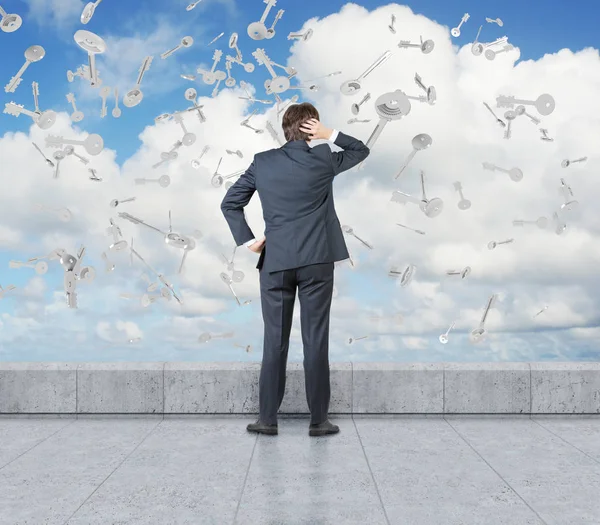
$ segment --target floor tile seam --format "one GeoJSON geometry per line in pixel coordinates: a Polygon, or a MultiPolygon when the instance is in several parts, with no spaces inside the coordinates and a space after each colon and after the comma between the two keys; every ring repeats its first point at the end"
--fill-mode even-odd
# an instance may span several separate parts
{"type": "Polygon", "coordinates": [[[512,486],[485,458],[448,420],[444,418],[446,422],[462,440],[466,443],[468,447],[472,449],[481,459],[502,481],[505,485],[509,487],[512,492],[517,495],[517,496],[541,521],[545,525],[549,525],[539,514],[512,486]]]}
{"type": "Polygon", "coordinates": [[[551,434],[555,436],[580,452],[600,465],[600,461],[570,442],[566,439],[558,434],[554,432],[547,427],[543,425],[538,421],[534,419],[531,420],[538,425],[551,434]]]}
{"type": "Polygon", "coordinates": [[[531,362],[528,362],[529,372],[529,412],[530,418],[531,420],[532,406],[532,371],[531,362]]]}
{"type": "Polygon", "coordinates": [[[24,455],[28,453],[35,448],[60,432],[65,428],[77,421],[76,419],[72,419],[70,422],[64,425],[51,434],[50,434],[43,439],[36,443],[28,449],[17,456],[0,467],[0,470],[17,460],[24,455]]]}
{"type": "Polygon", "coordinates": [[[352,421],[364,456],[366,463],[374,485],[376,493],[378,497],[387,525],[391,525],[384,503],[372,470],[361,438],[355,421],[352,416],[352,421]]]}
{"type": "Polygon", "coordinates": [[[238,502],[232,523],[232,525],[236,525],[237,518],[241,504],[242,499],[245,488],[249,474],[250,469],[255,451],[258,441],[259,435],[257,434],[250,458],[240,494],[238,502]]]}
{"type": "Polygon", "coordinates": [[[143,438],[123,459],[96,487],[75,510],[65,521],[63,525],[68,525],[68,523],[82,507],[103,485],[124,463],[149,437],[164,420],[159,420],[157,424],[152,428],[150,430],[143,438]]]}

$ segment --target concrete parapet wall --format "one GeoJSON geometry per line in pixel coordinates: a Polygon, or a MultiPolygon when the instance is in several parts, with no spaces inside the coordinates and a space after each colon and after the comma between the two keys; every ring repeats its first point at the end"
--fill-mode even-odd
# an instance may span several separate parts
{"type": "MultiPolygon", "coordinates": [[[[600,363],[570,362],[508,363],[331,363],[331,414],[600,414],[600,363]]],[[[0,414],[258,414],[258,384],[261,363],[144,362],[102,363],[0,362],[0,414]]],[[[308,414],[304,386],[304,374],[302,363],[288,363],[286,393],[280,413],[308,414]]]]}

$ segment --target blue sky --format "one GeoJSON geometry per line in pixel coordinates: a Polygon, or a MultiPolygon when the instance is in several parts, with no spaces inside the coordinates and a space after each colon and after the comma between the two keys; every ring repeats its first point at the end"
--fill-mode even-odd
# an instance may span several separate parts
{"type": "MultiPolygon", "coordinates": [[[[518,42],[521,50],[521,60],[536,60],[546,54],[566,48],[576,51],[588,47],[600,48],[600,33],[596,22],[600,19],[600,3],[593,0],[578,0],[576,9],[570,1],[550,2],[508,0],[491,4],[470,0],[451,2],[435,0],[402,2],[414,11],[451,28],[457,25],[465,12],[470,13],[471,19],[462,26],[462,35],[455,41],[459,45],[473,40],[478,28],[478,23],[486,17],[503,19],[512,41],[518,42]]],[[[206,0],[190,12],[185,11],[188,0],[169,1],[149,0],[144,2],[104,0],[85,28],[101,35],[134,35],[145,36],[166,21],[178,24],[186,29],[181,33],[194,37],[195,45],[177,56],[186,72],[193,72],[194,65],[210,62],[216,45],[209,48],[205,45],[221,32],[226,32],[218,46],[222,48],[230,33],[236,31],[240,34],[245,61],[250,59],[250,40],[245,33],[246,21],[258,19],[264,7],[260,0],[206,0]]],[[[53,108],[67,110],[71,108],[63,94],[78,87],[79,79],[72,84],[67,83],[66,72],[85,62],[85,53],[74,45],[72,35],[82,24],[66,24],[58,30],[49,25],[40,26],[26,19],[27,2],[12,1],[5,8],[23,15],[25,22],[18,31],[9,35],[1,34],[0,49],[4,49],[2,69],[7,80],[22,66],[24,49],[36,42],[46,48],[46,58],[32,66],[15,94],[0,93],[4,102],[14,99],[28,108],[32,103],[29,82],[32,77],[44,79],[40,84],[40,104],[52,102],[53,108]]],[[[170,108],[172,97],[180,97],[180,84],[173,82],[173,89],[160,94],[128,112],[126,126],[122,121],[111,119],[97,122],[96,132],[104,136],[106,146],[118,150],[117,162],[122,162],[139,148],[138,134],[157,116],[170,108]]],[[[269,24],[278,8],[287,11],[277,26],[280,36],[298,30],[308,18],[326,16],[337,11],[348,2],[337,0],[318,1],[314,0],[280,0],[267,19],[269,24]]],[[[271,58],[285,64],[291,42],[282,37],[264,44],[271,58]]],[[[3,116],[0,120],[0,133],[29,129],[30,118],[3,116]]],[[[480,40],[489,41],[505,34],[506,30],[485,23],[480,40]]],[[[389,4],[375,0],[355,2],[369,9],[389,4]]],[[[211,94],[212,87],[196,84],[199,95],[211,94]]],[[[145,76],[144,84],[153,82],[153,67],[145,76]]],[[[136,69],[130,75],[132,85],[137,75],[136,69]]],[[[398,27],[398,39],[402,38],[402,28],[398,27]]],[[[155,56],[154,71],[160,58],[155,56]]],[[[102,56],[97,60],[101,71],[102,56]]]]}
{"type": "MultiPolygon", "coordinates": [[[[175,61],[177,67],[166,70],[155,52],[154,61],[142,84],[148,95],[138,107],[124,111],[120,119],[107,118],[102,120],[90,113],[80,128],[103,135],[106,148],[118,151],[116,161],[120,166],[141,148],[140,133],[153,124],[156,115],[188,106],[182,95],[183,88],[195,86],[200,96],[209,96],[213,88],[200,82],[190,83],[172,72],[192,73],[199,64],[211,64],[212,54],[217,47],[229,53],[226,43],[232,31],[238,31],[245,61],[254,61],[251,52],[257,45],[246,36],[246,27],[250,21],[258,20],[265,7],[261,0],[206,0],[189,13],[185,10],[188,0],[165,1],[149,0],[144,2],[103,0],[90,23],[84,27],[75,19],[37,21],[29,14],[29,2],[5,0],[1,5],[6,11],[19,13],[23,18],[23,26],[13,34],[0,33],[0,50],[4,59],[0,67],[2,87],[23,64],[23,51],[32,44],[42,45],[47,53],[43,60],[30,66],[21,85],[13,95],[0,90],[1,104],[13,100],[32,110],[31,81],[36,79],[40,85],[40,107],[71,113],[71,108],[64,95],[71,90],[77,94],[79,108],[95,109],[99,108],[99,99],[88,98],[79,79],[70,84],[65,73],[86,62],[86,54],[72,41],[75,30],[85,28],[102,36],[105,40],[131,37],[146,40],[159,33],[163,25],[177,26],[178,36],[166,49],[175,45],[181,36],[190,35],[196,41],[190,49],[180,51],[168,60],[171,67],[175,61]],[[205,45],[220,32],[226,33],[216,45],[205,45]]],[[[467,0],[460,2],[434,1],[411,1],[402,3],[415,12],[450,28],[456,26],[465,12],[470,13],[471,19],[462,26],[462,36],[452,42],[461,47],[472,40],[485,17],[502,18],[505,28],[484,23],[480,41],[490,41],[506,34],[521,50],[521,61],[539,59],[545,55],[567,48],[575,52],[588,47],[600,48],[600,33],[596,24],[600,17],[600,3],[590,0],[579,0],[575,9],[570,2],[521,2],[514,0],[492,3],[467,0]]],[[[292,43],[284,38],[288,33],[300,29],[308,19],[325,17],[340,10],[347,2],[339,0],[280,0],[267,19],[269,25],[278,9],[285,9],[285,14],[277,26],[277,38],[261,43],[274,61],[286,65],[292,43]]],[[[363,304],[376,308],[381,293],[389,292],[389,281],[384,273],[366,281],[360,273],[348,276],[348,283],[356,289],[363,304]]],[[[0,285],[13,284],[22,288],[33,275],[33,270],[9,270],[9,259],[24,259],[35,254],[5,250],[0,252],[0,285]]],[[[0,114],[0,135],[29,131],[31,119],[0,114]]],[[[53,288],[61,290],[62,272],[55,262],[44,279],[51,285],[46,297],[50,303],[53,288]]],[[[220,315],[247,323],[250,313],[240,311],[220,315]]],[[[371,10],[389,3],[374,0],[363,0],[357,3],[371,10]]],[[[0,314],[14,311],[13,299],[0,300],[0,314]]],[[[127,72],[127,81],[132,87],[137,76],[138,63],[127,72]]],[[[256,74],[246,77],[239,66],[234,73],[238,80],[256,80],[256,74]]],[[[104,266],[98,254],[90,254],[90,259],[98,269],[104,266]]],[[[160,309],[146,315],[146,323],[161,317],[160,309]]],[[[123,358],[123,354],[104,353],[106,360],[123,358]]],[[[3,172],[1,181],[21,174],[3,172]]],[[[403,38],[403,28],[397,24],[397,39],[403,38]]],[[[98,70],[103,71],[103,56],[98,56],[98,70]]],[[[255,346],[261,344],[258,333],[253,339],[255,346]]],[[[582,355],[589,359],[588,349],[582,347],[582,355]]],[[[441,354],[431,353],[431,360],[438,359],[441,354]]],[[[108,316],[111,308],[107,303],[104,313],[108,316]]],[[[262,79],[265,68],[257,66],[262,79]]],[[[361,27],[351,27],[347,31],[360,31],[361,27]]],[[[109,97],[109,114],[113,102],[109,97]]]]}

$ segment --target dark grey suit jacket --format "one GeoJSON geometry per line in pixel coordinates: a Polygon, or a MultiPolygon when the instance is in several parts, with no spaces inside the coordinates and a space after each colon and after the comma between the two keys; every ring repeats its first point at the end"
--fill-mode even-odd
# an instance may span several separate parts
{"type": "Polygon", "coordinates": [[[246,221],[243,210],[256,190],[259,194],[265,223],[265,247],[259,258],[257,268],[270,272],[296,268],[313,264],[339,261],[350,258],[333,202],[332,183],[336,175],[357,165],[369,155],[369,149],[359,140],[340,132],[334,143],[345,151],[333,153],[326,143],[312,148],[303,140],[290,141],[280,148],[258,153],[249,168],[227,192],[220,206],[238,247],[255,237],[246,221]]]}

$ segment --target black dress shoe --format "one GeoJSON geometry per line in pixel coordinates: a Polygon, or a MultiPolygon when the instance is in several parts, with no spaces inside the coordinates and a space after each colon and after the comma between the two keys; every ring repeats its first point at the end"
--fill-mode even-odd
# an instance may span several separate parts
{"type": "Polygon", "coordinates": [[[335,434],[339,432],[339,426],[332,424],[328,419],[324,422],[319,424],[311,424],[309,428],[309,436],[321,436],[331,434],[335,434]]]}
{"type": "Polygon", "coordinates": [[[278,435],[278,425],[276,424],[269,425],[262,423],[259,418],[256,423],[252,423],[248,424],[247,429],[250,432],[252,432],[269,435],[278,435]]]}

